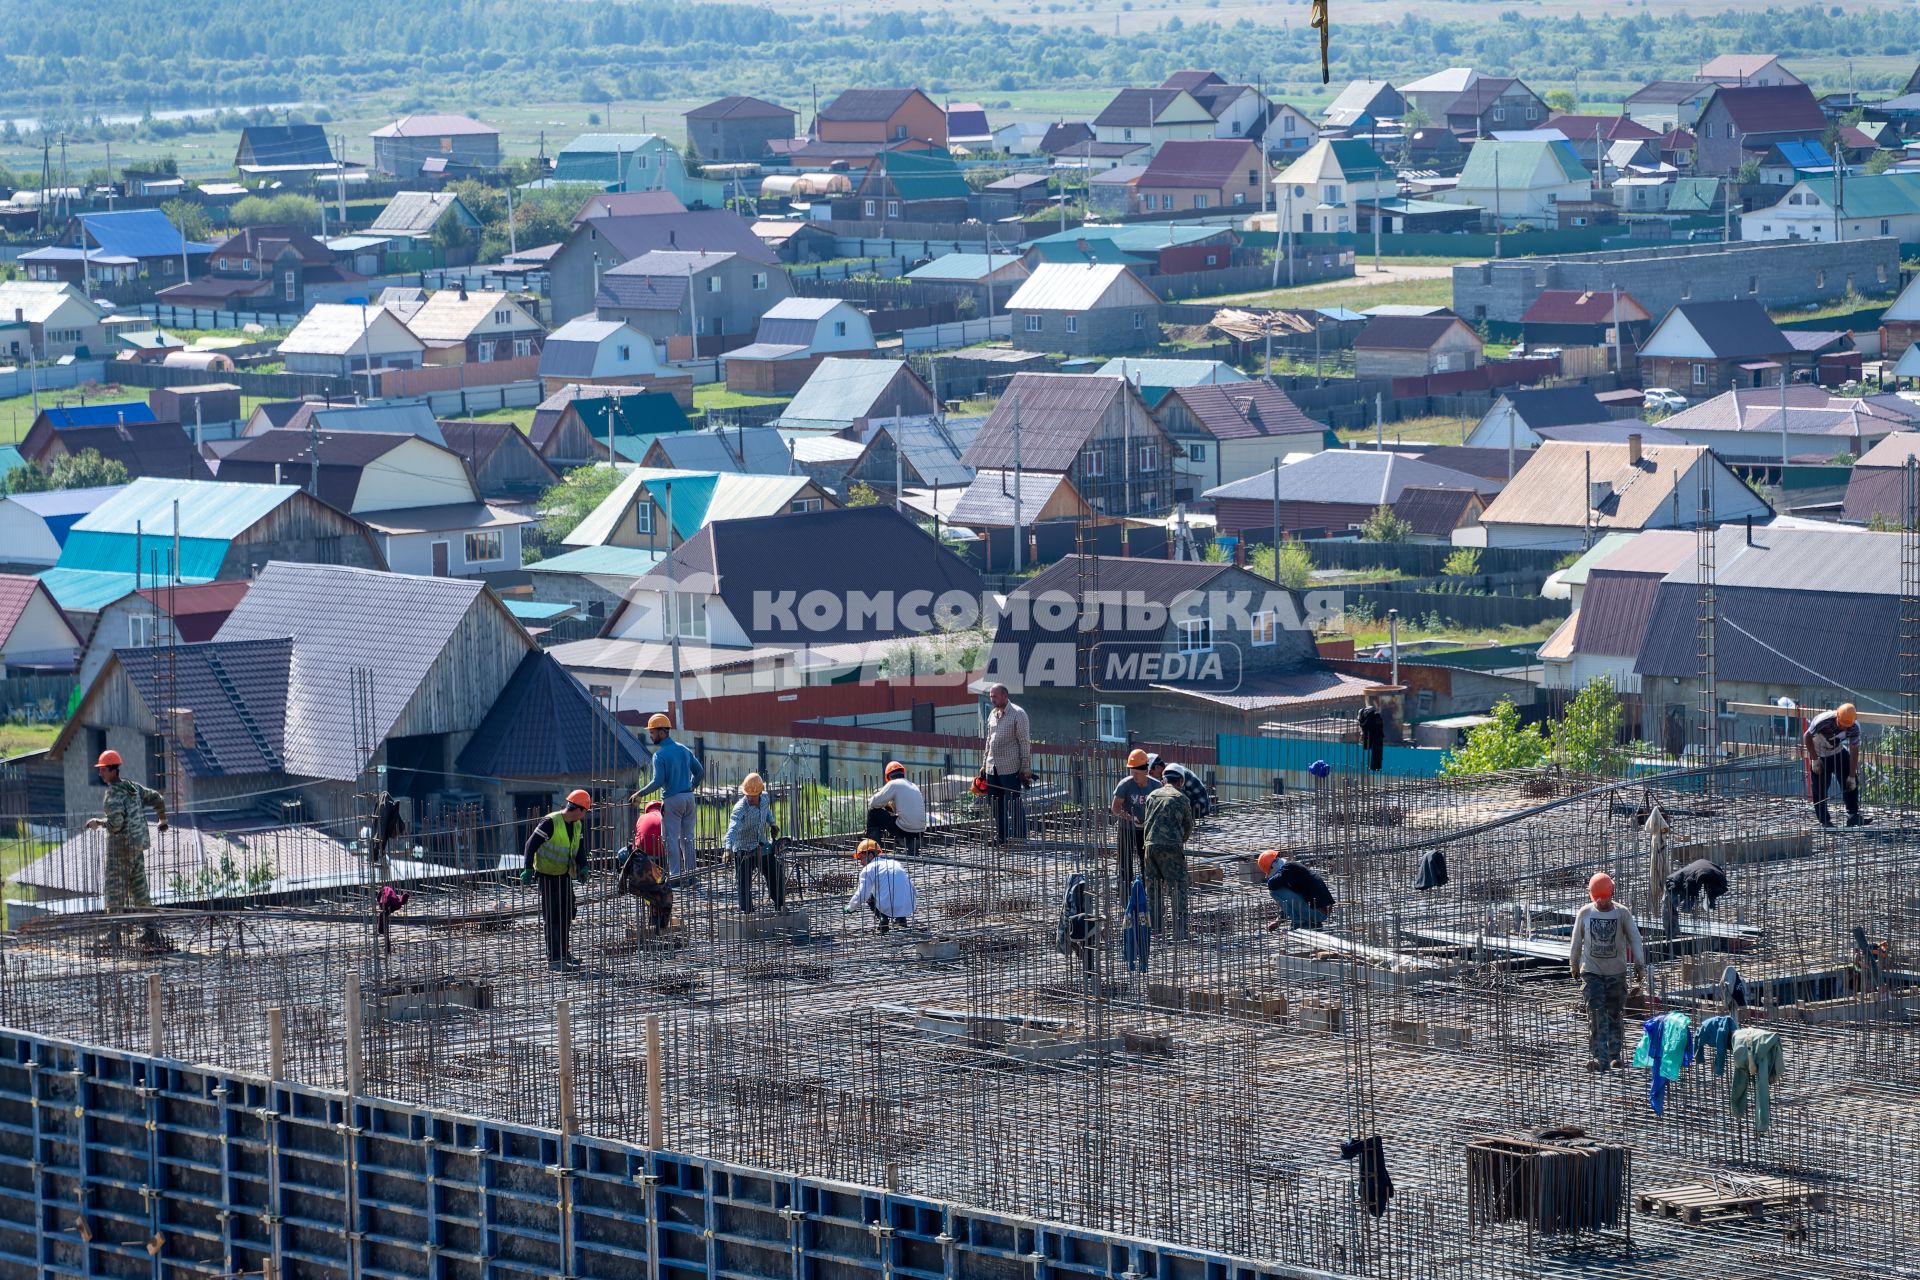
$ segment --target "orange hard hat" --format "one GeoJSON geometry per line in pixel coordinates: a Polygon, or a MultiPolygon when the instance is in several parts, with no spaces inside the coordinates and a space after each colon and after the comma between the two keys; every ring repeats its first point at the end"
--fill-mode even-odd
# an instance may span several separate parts
{"type": "Polygon", "coordinates": [[[117,767],[123,764],[122,758],[117,751],[109,749],[100,754],[96,763],[96,768],[111,766],[117,767]]]}
{"type": "Polygon", "coordinates": [[[567,794],[566,801],[569,806],[589,810],[593,807],[592,797],[589,792],[583,789],[574,789],[567,794]]]}
{"type": "Polygon", "coordinates": [[[881,846],[872,838],[865,838],[860,841],[853,853],[856,859],[871,855],[878,856],[881,852],[881,846]]]}
{"type": "Polygon", "coordinates": [[[756,772],[751,772],[741,781],[741,792],[748,797],[758,796],[765,791],[765,782],[761,775],[756,772]]]}
{"type": "Polygon", "coordinates": [[[1613,878],[1606,872],[1598,872],[1591,877],[1588,886],[1590,897],[1596,902],[1611,900],[1614,896],[1615,886],[1613,878]]]}
{"type": "Polygon", "coordinates": [[[646,728],[650,731],[656,729],[671,730],[672,726],[670,718],[663,713],[654,713],[649,717],[646,728]]]}
{"type": "Polygon", "coordinates": [[[1850,727],[1857,722],[1857,709],[1853,703],[1843,703],[1838,706],[1835,713],[1837,722],[1843,727],[1850,727]]]}
{"type": "Polygon", "coordinates": [[[906,766],[898,761],[890,761],[885,766],[883,773],[883,778],[890,779],[897,775],[904,776],[907,771],[906,766]]]}
{"type": "Polygon", "coordinates": [[[1270,875],[1274,864],[1281,857],[1277,850],[1270,849],[1260,854],[1257,860],[1258,869],[1263,876],[1270,875]]]}
{"type": "Polygon", "coordinates": [[[1144,749],[1136,748],[1129,753],[1126,763],[1130,769],[1139,768],[1147,768],[1149,764],[1149,755],[1144,749]]]}

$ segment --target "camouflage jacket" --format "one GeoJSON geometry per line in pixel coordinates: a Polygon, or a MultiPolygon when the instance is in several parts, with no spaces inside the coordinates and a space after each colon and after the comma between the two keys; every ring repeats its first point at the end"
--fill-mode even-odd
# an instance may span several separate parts
{"type": "Polygon", "coordinates": [[[110,839],[123,840],[134,849],[145,849],[148,844],[148,832],[145,811],[150,805],[161,819],[166,817],[165,800],[160,792],[135,782],[122,780],[106,786],[103,807],[106,830],[110,839]]]}
{"type": "Polygon", "coordinates": [[[1181,849],[1191,835],[1194,827],[1193,809],[1187,798],[1177,787],[1164,783],[1147,798],[1144,821],[1143,844],[1149,848],[1181,849]]]}

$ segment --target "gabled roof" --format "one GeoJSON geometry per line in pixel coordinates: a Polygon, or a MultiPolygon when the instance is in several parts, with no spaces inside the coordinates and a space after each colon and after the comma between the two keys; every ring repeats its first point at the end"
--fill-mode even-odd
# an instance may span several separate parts
{"type": "MultiPolygon", "coordinates": [[[[1279,499],[1282,503],[1331,504],[1372,507],[1393,503],[1408,486],[1462,489],[1489,494],[1499,487],[1496,482],[1429,464],[1409,454],[1368,450],[1332,449],[1278,467],[1279,499]]],[[[1206,491],[1203,496],[1209,500],[1238,499],[1272,502],[1275,490],[1275,470],[1271,469],[1206,491]]]]}
{"type": "Polygon", "coordinates": [[[794,118],[796,113],[775,103],[755,97],[742,95],[730,95],[684,112],[686,119],[794,118]]]}
{"type": "Polygon", "coordinates": [[[1717,105],[1725,111],[1741,134],[1799,133],[1817,136],[1824,132],[1827,120],[1811,90],[1803,84],[1774,86],[1723,86],[1715,88],[1710,99],[1703,107],[1703,115],[1717,105]]]}
{"type": "MultiPolygon", "coordinates": [[[[687,211],[679,197],[671,190],[661,188],[644,191],[595,193],[587,198],[571,220],[573,226],[588,218],[630,216],[667,213],[682,213],[687,211]]],[[[522,251],[522,258],[530,251],[522,251]]]]}
{"type": "Polygon", "coordinates": [[[174,705],[193,710],[193,745],[179,750],[184,765],[195,778],[227,777],[276,772],[281,768],[293,643],[285,636],[238,641],[212,641],[115,649],[115,655],[150,713],[158,716],[174,705]]]}
{"type": "Polygon", "coordinates": [[[86,405],[44,406],[35,422],[42,422],[58,432],[73,428],[152,423],[159,421],[148,403],[143,401],[109,401],[86,405]]]}
{"type": "Polygon", "coordinates": [[[1493,106],[1495,102],[1516,86],[1531,96],[1531,90],[1516,78],[1481,76],[1464,89],[1445,110],[1447,115],[1464,115],[1479,116],[1493,106]]]}
{"type": "Polygon", "coordinates": [[[200,584],[142,588],[137,593],[157,610],[172,617],[182,640],[195,643],[212,639],[220,626],[252,585],[250,578],[200,584]]]}
{"type": "Polygon", "coordinates": [[[446,447],[466,460],[471,473],[477,478],[492,459],[503,449],[522,452],[530,465],[544,477],[539,483],[543,487],[559,480],[559,473],[538,452],[526,435],[508,421],[446,420],[440,423],[446,447]]]}
{"type": "Polygon", "coordinates": [[[1184,90],[1176,88],[1122,88],[1093,121],[1094,127],[1151,127],[1170,106],[1183,96],[1191,98],[1184,90]]]}
{"type": "Polygon", "coordinates": [[[903,361],[847,358],[831,356],[822,359],[776,420],[781,425],[832,423],[844,426],[864,418],[889,415],[893,409],[882,398],[905,365],[903,361]]]}
{"type": "Polygon", "coordinates": [[[1833,159],[1817,139],[1792,138],[1779,141],[1769,147],[1767,156],[1763,158],[1763,164],[1771,165],[1777,156],[1779,162],[1797,170],[1820,169],[1832,169],[1833,159]]]}
{"type": "Polygon", "coordinates": [[[1391,505],[1395,514],[1410,524],[1416,536],[1445,537],[1454,530],[1470,523],[1470,518],[1483,508],[1483,501],[1480,495],[1468,489],[1410,485],[1405,487],[1391,505]]]}
{"type": "Polygon", "coordinates": [[[629,259],[654,250],[732,252],[751,261],[770,264],[778,263],[777,254],[754,233],[750,224],[732,211],[722,209],[588,218],[575,225],[570,240],[591,236],[605,239],[615,251],[629,259]]]}
{"type": "MultiPolygon", "coordinates": [[[[1819,385],[1788,385],[1784,398],[1778,386],[1734,389],[1682,409],[1662,421],[1662,429],[1677,433],[1692,431],[1779,433],[1781,422],[1781,403],[1785,400],[1788,431],[1794,434],[1828,434],[1849,438],[1912,435],[1910,429],[1920,415],[1920,405],[1894,397],[1854,398],[1835,396],[1819,385]]],[[[1869,462],[1870,452],[1859,459],[1860,466],[1893,465],[1904,459],[1904,454],[1893,454],[1893,463],[1869,462]]]]}
{"type": "Polygon", "coordinates": [[[1021,256],[1009,254],[992,254],[948,253],[907,272],[907,278],[917,280],[977,282],[985,279],[988,275],[1004,271],[1024,278],[1028,271],[1021,256]]]}
{"type": "MultiPolygon", "coordinates": [[[[648,397],[639,403],[643,412],[650,414],[660,409],[659,400],[673,401],[680,424],[686,424],[687,419],[670,393],[629,386],[582,383],[567,383],[541,401],[536,408],[528,434],[535,448],[543,448],[551,437],[567,407],[578,400],[580,415],[590,422],[604,422],[606,402],[617,400],[627,401],[635,397],[648,397]]],[[[603,430],[595,433],[598,438],[605,438],[603,430]]]]}
{"type": "Polygon", "coordinates": [[[69,303],[77,303],[98,319],[103,312],[74,285],[47,281],[15,280],[0,282],[0,322],[11,322],[17,311],[29,323],[45,323],[61,308],[69,303]]]}
{"type": "Polygon", "coordinates": [[[1721,520],[1738,520],[1750,515],[1770,520],[1772,510],[1750,491],[1707,448],[1696,446],[1642,446],[1640,463],[1631,462],[1628,444],[1581,444],[1551,441],[1539,446],[1481,517],[1482,524],[1538,525],[1561,528],[1638,529],[1663,518],[1690,526],[1698,511],[1698,493],[1676,494],[1676,486],[1698,463],[1714,468],[1714,515],[1721,520]],[[1597,504],[1588,488],[1589,483],[1607,490],[1597,504]]]}
{"type": "Polygon", "coordinates": [[[1118,263],[1079,265],[1068,263],[1042,262],[1006,303],[1007,310],[1082,312],[1100,308],[1157,307],[1159,300],[1126,265],[1118,263]]]}
{"type": "Polygon", "coordinates": [[[280,425],[286,429],[304,431],[312,427],[325,432],[370,432],[417,436],[437,444],[445,444],[444,434],[430,407],[423,402],[390,404],[382,403],[331,406],[318,401],[307,401],[296,406],[294,412],[280,425]]]}
{"type": "Polygon", "coordinates": [[[1146,407],[1125,379],[1093,375],[1017,373],[962,459],[969,467],[1011,469],[1015,461],[1011,426],[1017,413],[1020,425],[1020,461],[1023,467],[1065,473],[1120,396],[1131,398],[1138,425],[1153,422],[1146,407]]]}
{"type": "Polygon", "coordinates": [[[1462,93],[1480,79],[1479,72],[1467,67],[1450,67],[1401,86],[1401,93],[1462,93]]]}
{"type": "Polygon", "coordinates": [[[1776,357],[1793,349],[1792,344],[1759,303],[1748,299],[1718,301],[1694,301],[1677,304],[1661,320],[1642,345],[1642,355],[1662,355],[1663,336],[1676,338],[1689,327],[1712,356],[1719,359],[1776,357]]]}
{"type": "Polygon", "coordinates": [[[382,308],[368,308],[342,303],[321,303],[313,306],[281,343],[279,349],[284,354],[305,354],[329,356],[351,356],[363,353],[367,337],[375,337],[375,357],[394,349],[424,350],[424,346],[396,315],[382,308]]]}
{"type": "Polygon", "coordinates": [[[574,547],[605,545],[643,494],[663,512],[667,511],[670,486],[673,535],[684,542],[710,521],[781,514],[791,510],[791,504],[812,482],[805,474],[749,474],[640,467],[629,471],[618,486],[563,539],[563,545],[574,547]]]}
{"type": "Polygon", "coordinates": [[[105,459],[123,464],[132,480],[147,477],[182,480],[211,481],[214,476],[182,425],[171,422],[149,422],[109,426],[71,427],[60,431],[58,438],[63,449],[74,455],[91,448],[105,459]]]}
{"type": "Polygon", "coordinates": [[[1474,144],[1459,179],[1458,187],[1479,190],[1500,187],[1510,190],[1529,189],[1540,179],[1549,184],[1590,182],[1592,177],[1566,141],[1506,141],[1483,139],[1474,144]]]}
{"type": "Polygon", "coordinates": [[[457,759],[454,768],[462,774],[501,778],[585,778],[610,769],[622,773],[642,767],[650,754],[624,725],[547,651],[528,651],[457,759]]]}
{"type": "Polygon", "coordinates": [[[1614,303],[1617,295],[1621,323],[1629,324],[1648,320],[1651,316],[1630,293],[1609,291],[1546,289],[1541,291],[1521,317],[1521,324],[1606,325],[1614,323],[1614,303]]]}
{"type": "Polygon", "coordinates": [[[993,131],[983,106],[976,102],[950,103],[945,109],[950,140],[963,139],[991,138],[993,131]]]}
{"type": "Polygon", "coordinates": [[[1094,372],[1102,376],[1118,376],[1134,382],[1140,388],[1167,388],[1188,387],[1212,384],[1249,382],[1248,377],[1233,366],[1216,360],[1169,358],[1114,357],[1094,372]]]}
{"type": "Polygon", "coordinates": [[[1275,180],[1276,184],[1311,185],[1331,179],[1354,183],[1392,182],[1394,175],[1391,167],[1365,140],[1320,138],[1275,180]]]}
{"type": "MultiPolygon", "coordinates": [[[[455,193],[448,191],[429,192],[403,191],[395,194],[374,220],[369,229],[374,235],[404,235],[417,237],[428,235],[443,216],[457,209],[465,213],[464,206],[455,193]]],[[[466,219],[471,220],[472,216],[469,212],[466,219]]]]}
{"type": "MultiPolygon", "coordinates": [[[[1399,94],[1390,82],[1383,80],[1353,80],[1333,100],[1326,109],[1325,116],[1330,117],[1337,113],[1358,113],[1372,110],[1374,102],[1384,94],[1391,95],[1397,102],[1399,94]]],[[[1403,109],[1395,106],[1394,110],[1403,109]]]]}
{"type": "Polygon", "coordinates": [[[284,225],[259,225],[244,228],[214,247],[214,255],[230,259],[234,257],[259,259],[263,268],[267,266],[287,248],[291,247],[303,263],[317,266],[331,264],[333,259],[332,251],[301,229],[284,225]]]}
{"type": "MultiPolygon", "coordinates": [[[[368,431],[320,431],[271,429],[245,439],[222,459],[221,476],[228,482],[270,483],[277,479],[305,486],[317,470],[318,480],[316,496],[340,510],[352,512],[364,469],[418,438],[410,435],[368,431]],[[316,452],[320,465],[313,466],[316,452]]],[[[471,490],[442,498],[448,502],[471,502],[478,496],[471,490]]]]}
{"type": "Polygon", "coordinates": [[[1018,492],[1018,519],[1023,526],[1030,525],[1039,519],[1049,506],[1067,505],[1071,509],[1067,515],[1088,509],[1064,473],[1048,471],[1024,470],[1017,475],[1007,470],[986,469],[976,473],[947,516],[950,522],[965,528],[1010,528],[1015,524],[1016,506],[1014,495],[1018,492]]]}
{"type": "Polygon", "coordinates": [[[251,165],[266,167],[300,165],[332,165],[334,161],[324,127],[318,124],[249,125],[242,129],[241,149],[249,153],[251,165]]]}
{"type": "Polygon", "coordinates": [[[1165,141],[1138,181],[1140,187],[1220,188],[1240,182],[1248,170],[1258,171],[1262,168],[1257,145],[1241,137],[1237,139],[1177,139],[1165,141]]]}
{"type": "Polygon", "coordinates": [[[1207,432],[1217,439],[1239,439],[1294,434],[1325,433],[1329,428],[1306,415],[1278,388],[1263,379],[1232,383],[1194,385],[1175,389],[1168,399],[1178,398],[1207,432]]]}
{"type": "Polygon", "coordinates": [[[1656,80],[1635,91],[1626,98],[1625,105],[1678,104],[1693,101],[1710,92],[1713,86],[1690,80],[1656,80]]]}
{"type": "Polygon", "coordinates": [[[965,486],[975,474],[961,459],[978,433],[984,418],[950,418],[946,420],[906,418],[897,423],[889,419],[877,422],[866,449],[873,449],[883,436],[895,441],[905,465],[920,477],[922,484],[946,487],[965,486]]]}
{"type": "Polygon", "coordinates": [[[1588,150],[1596,137],[1608,142],[1645,140],[1658,138],[1658,132],[1623,115],[1592,115],[1567,113],[1552,116],[1544,127],[1558,132],[1570,140],[1588,144],[1588,150]]]}
{"type": "Polygon", "coordinates": [[[518,300],[505,292],[475,291],[443,288],[432,294],[406,320],[408,328],[424,342],[463,342],[498,310],[508,308],[519,311],[521,322],[539,329],[538,321],[528,314],[518,300]]]}
{"type": "Polygon", "coordinates": [[[777,429],[763,426],[743,429],[731,428],[689,431],[659,436],[646,452],[655,454],[666,467],[682,470],[784,476],[794,467],[793,458],[777,429]]]}
{"type": "Polygon", "coordinates": [[[450,114],[416,114],[402,117],[374,131],[370,136],[375,138],[497,135],[499,131],[495,128],[466,116],[450,114]]]}
{"type": "Polygon", "coordinates": [[[962,199],[969,195],[969,188],[955,161],[948,155],[929,152],[900,150],[883,153],[876,157],[873,168],[882,173],[900,198],[904,200],[962,199]]]}
{"type": "MultiPolygon", "coordinates": [[[[46,592],[46,587],[37,577],[17,574],[0,574],[0,648],[4,648],[13,631],[34,601],[35,596],[46,592]]],[[[67,631],[72,641],[72,647],[77,648],[83,644],[82,638],[50,593],[46,593],[44,604],[53,611],[67,631]]]]}
{"type": "Polygon", "coordinates": [[[1701,80],[1718,80],[1722,79],[1743,80],[1759,73],[1778,61],[1777,55],[1761,53],[1748,54],[1730,53],[1716,56],[1703,63],[1696,74],[1701,80]]]}
{"type": "MultiPolygon", "coordinates": [[[[77,214],[87,236],[104,254],[135,259],[178,257],[182,252],[185,242],[180,232],[159,209],[146,209],[77,214]]],[[[205,252],[205,246],[194,246],[198,251],[205,252]]]]}
{"type": "Polygon", "coordinates": [[[888,88],[884,89],[847,89],[819,110],[817,119],[838,122],[883,122],[888,120],[920,90],[913,88],[888,88]]]}
{"type": "Polygon", "coordinates": [[[1454,329],[1460,328],[1473,335],[1473,330],[1458,317],[1450,314],[1434,316],[1378,315],[1371,318],[1355,339],[1354,349],[1414,351],[1429,351],[1454,329]]]}
{"type": "Polygon", "coordinates": [[[1048,127],[1037,148],[1042,153],[1054,155],[1075,150],[1094,138],[1092,127],[1083,121],[1057,122],[1048,127]]]}
{"type": "Polygon", "coordinates": [[[1539,389],[1506,391],[1501,397],[1510,407],[1520,423],[1534,430],[1582,424],[1602,423],[1610,420],[1611,416],[1589,387],[1583,385],[1539,389]]]}

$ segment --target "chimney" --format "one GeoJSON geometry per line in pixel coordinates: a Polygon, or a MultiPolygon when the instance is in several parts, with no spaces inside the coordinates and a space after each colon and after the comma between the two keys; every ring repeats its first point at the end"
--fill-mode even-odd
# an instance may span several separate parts
{"type": "Polygon", "coordinates": [[[1745,536],[1746,544],[1750,547],[1754,545],[1753,532],[1754,526],[1753,517],[1750,512],[1746,517],[1745,522],[1745,536]]]}
{"type": "Polygon", "coordinates": [[[670,247],[675,247],[677,244],[677,240],[676,233],[673,229],[669,229],[669,243],[670,247]]]}
{"type": "Polygon", "coordinates": [[[24,323],[24,309],[16,307],[15,312],[15,324],[24,323]]]}
{"type": "Polygon", "coordinates": [[[1628,433],[1627,440],[1628,457],[1631,465],[1637,466],[1641,464],[1643,458],[1642,437],[1640,433],[1628,433]]]}
{"type": "Polygon", "coordinates": [[[458,299],[463,302],[468,300],[468,295],[463,282],[459,288],[458,295],[458,299]]]}

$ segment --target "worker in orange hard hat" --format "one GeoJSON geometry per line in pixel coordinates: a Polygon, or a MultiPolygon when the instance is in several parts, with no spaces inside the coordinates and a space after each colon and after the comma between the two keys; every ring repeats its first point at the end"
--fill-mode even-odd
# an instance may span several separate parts
{"type": "Polygon", "coordinates": [[[1614,901],[1615,885],[1611,875],[1600,871],[1591,877],[1588,886],[1590,902],[1577,911],[1570,940],[1570,963],[1573,979],[1582,983],[1589,1021],[1589,1071],[1603,1071],[1619,1067],[1624,1027],[1624,1012],[1630,972],[1645,981],[1648,961],[1645,947],[1630,910],[1614,901]]]}
{"type": "Polygon", "coordinates": [[[765,883],[775,912],[783,910],[785,893],[784,868],[777,852],[778,828],[773,819],[773,804],[760,774],[751,771],[741,782],[739,798],[733,806],[723,841],[725,857],[733,864],[739,908],[744,915],[753,912],[752,879],[757,870],[765,883]]]}
{"type": "Polygon", "coordinates": [[[1808,724],[1802,736],[1802,747],[1814,813],[1821,826],[1832,826],[1828,797],[1834,777],[1840,777],[1848,827],[1865,825],[1870,819],[1863,817],[1859,808],[1858,773],[1862,744],[1857,711],[1853,703],[1842,703],[1838,707],[1815,716],[1808,724]]]}
{"type": "Polygon", "coordinates": [[[924,795],[920,788],[908,778],[906,765],[898,761],[889,761],[883,771],[883,786],[869,797],[865,835],[871,839],[890,837],[899,842],[907,853],[918,855],[921,838],[927,828],[927,808],[924,795]]]}
{"type": "MultiPolygon", "coordinates": [[[[164,797],[159,791],[121,777],[122,759],[118,752],[110,749],[99,754],[95,767],[105,787],[102,816],[90,819],[86,825],[91,830],[105,829],[107,841],[105,889],[106,907],[111,912],[150,908],[151,904],[146,872],[146,856],[149,840],[145,811],[150,808],[156,813],[158,832],[168,831],[168,819],[164,797]]],[[[166,950],[168,944],[155,928],[149,926],[143,931],[142,944],[151,950],[166,950]]]]}
{"type": "Polygon", "coordinates": [[[915,890],[906,867],[883,850],[876,840],[870,838],[861,840],[853,855],[862,866],[861,875],[853,893],[843,908],[844,915],[864,904],[868,906],[878,920],[877,931],[885,935],[894,925],[907,926],[916,907],[915,890]]]}
{"type": "Polygon", "coordinates": [[[696,754],[671,737],[672,723],[666,714],[654,713],[648,718],[647,727],[652,753],[650,781],[630,798],[637,806],[649,794],[658,791],[662,801],[663,829],[669,874],[678,876],[692,870],[695,863],[696,791],[704,776],[704,765],[696,754]]]}
{"type": "MultiPolygon", "coordinates": [[[[1335,897],[1325,881],[1317,872],[1298,861],[1283,857],[1278,850],[1269,849],[1258,856],[1257,867],[1271,897],[1293,928],[1316,929],[1326,922],[1335,905],[1335,897]]],[[[1269,932],[1277,929],[1281,919],[1277,918],[1268,926],[1269,932]]]]}
{"type": "Polygon", "coordinates": [[[1130,892],[1137,866],[1144,873],[1142,835],[1147,797],[1160,785],[1159,780],[1151,775],[1151,765],[1155,758],[1143,749],[1133,748],[1126,758],[1127,774],[1118,781],[1111,795],[1110,810],[1116,821],[1116,846],[1120,899],[1124,902],[1130,892]]]}
{"type": "Polygon", "coordinates": [[[585,967],[570,953],[569,932],[576,910],[575,883],[586,878],[589,839],[584,820],[593,806],[592,796],[581,788],[568,793],[563,808],[547,814],[534,827],[526,840],[521,882],[537,884],[541,902],[541,917],[549,970],[574,972],[585,967]]]}

